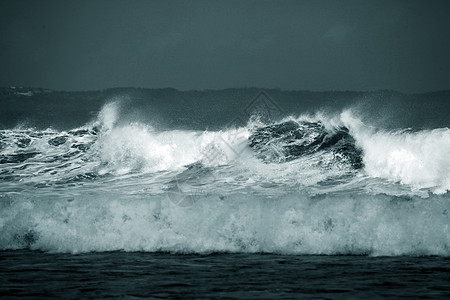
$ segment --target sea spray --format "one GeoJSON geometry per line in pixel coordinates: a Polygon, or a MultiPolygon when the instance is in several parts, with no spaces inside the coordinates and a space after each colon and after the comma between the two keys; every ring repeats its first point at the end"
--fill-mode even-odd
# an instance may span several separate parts
{"type": "Polygon", "coordinates": [[[367,126],[349,109],[337,115],[320,114],[285,118],[268,122],[251,122],[245,127],[226,127],[220,130],[159,130],[147,124],[121,120],[120,104],[106,104],[95,121],[68,131],[24,129],[1,130],[0,211],[0,249],[33,249],[53,252],[130,251],[164,251],[178,253],[242,252],[248,253],[261,252],[292,254],[436,255],[448,256],[450,252],[449,218],[449,128],[438,128],[426,130],[386,130],[367,126]]]}

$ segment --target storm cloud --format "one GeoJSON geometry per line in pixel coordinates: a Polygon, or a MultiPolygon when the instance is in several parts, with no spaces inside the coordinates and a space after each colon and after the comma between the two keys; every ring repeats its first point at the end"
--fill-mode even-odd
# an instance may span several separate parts
{"type": "Polygon", "coordinates": [[[156,88],[171,87],[184,90],[241,87],[280,88],[290,90],[367,90],[392,89],[407,92],[422,92],[450,88],[450,1],[350,1],[136,1],[101,0],[91,1],[4,1],[0,2],[0,86],[20,85],[65,90],[88,90],[127,86],[156,88]]]}

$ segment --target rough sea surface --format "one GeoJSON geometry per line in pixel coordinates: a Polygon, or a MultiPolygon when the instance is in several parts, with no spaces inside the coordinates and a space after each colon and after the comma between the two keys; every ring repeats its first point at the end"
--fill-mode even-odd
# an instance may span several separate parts
{"type": "Polygon", "coordinates": [[[252,298],[309,297],[316,298],[419,297],[449,297],[450,291],[450,132],[449,126],[450,98],[448,92],[418,95],[405,95],[387,91],[367,93],[343,92],[322,93],[240,90],[181,92],[174,90],[116,90],[93,93],[68,93],[11,88],[3,89],[0,98],[4,128],[0,130],[0,291],[2,295],[36,297],[138,297],[252,298]],[[76,101],[87,104],[74,109],[76,101]]]}

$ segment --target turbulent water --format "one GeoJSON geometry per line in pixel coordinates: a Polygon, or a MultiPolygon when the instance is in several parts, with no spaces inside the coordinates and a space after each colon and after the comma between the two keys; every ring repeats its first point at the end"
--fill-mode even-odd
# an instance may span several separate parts
{"type": "Polygon", "coordinates": [[[69,129],[46,129],[21,126],[0,130],[0,250],[23,249],[76,253],[108,251],[196,253],[234,252],[239,253],[318,254],[348,254],[380,256],[417,255],[450,256],[450,129],[446,127],[387,128],[361,118],[353,105],[326,113],[321,110],[308,114],[285,112],[273,118],[268,118],[267,113],[276,109],[276,98],[260,109],[252,111],[248,119],[222,126],[210,119],[204,129],[173,125],[162,128],[140,118],[124,117],[128,103],[115,99],[105,99],[106,103],[91,121],[69,129]]]}

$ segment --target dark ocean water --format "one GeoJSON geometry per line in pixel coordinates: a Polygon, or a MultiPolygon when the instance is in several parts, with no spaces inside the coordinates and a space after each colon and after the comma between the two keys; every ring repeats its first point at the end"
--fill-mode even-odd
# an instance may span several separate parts
{"type": "Polygon", "coordinates": [[[70,298],[133,297],[253,298],[306,297],[316,298],[419,297],[445,297],[449,295],[450,215],[450,92],[406,95],[390,91],[370,92],[285,92],[277,90],[233,89],[220,91],[184,92],[173,90],[116,89],[97,92],[56,92],[40,89],[6,88],[0,92],[0,230],[1,294],[11,296],[70,298]]]}
{"type": "Polygon", "coordinates": [[[185,255],[154,253],[127,253],[123,252],[89,253],[75,255],[22,251],[0,252],[0,292],[3,296],[36,298],[47,297],[75,299],[84,298],[145,298],[214,298],[255,299],[302,298],[306,299],[391,298],[448,298],[450,294],[450,259],[445,257],[402,257],[330,256],[309,256],[262,254],[235,254],[185,255]]]}

